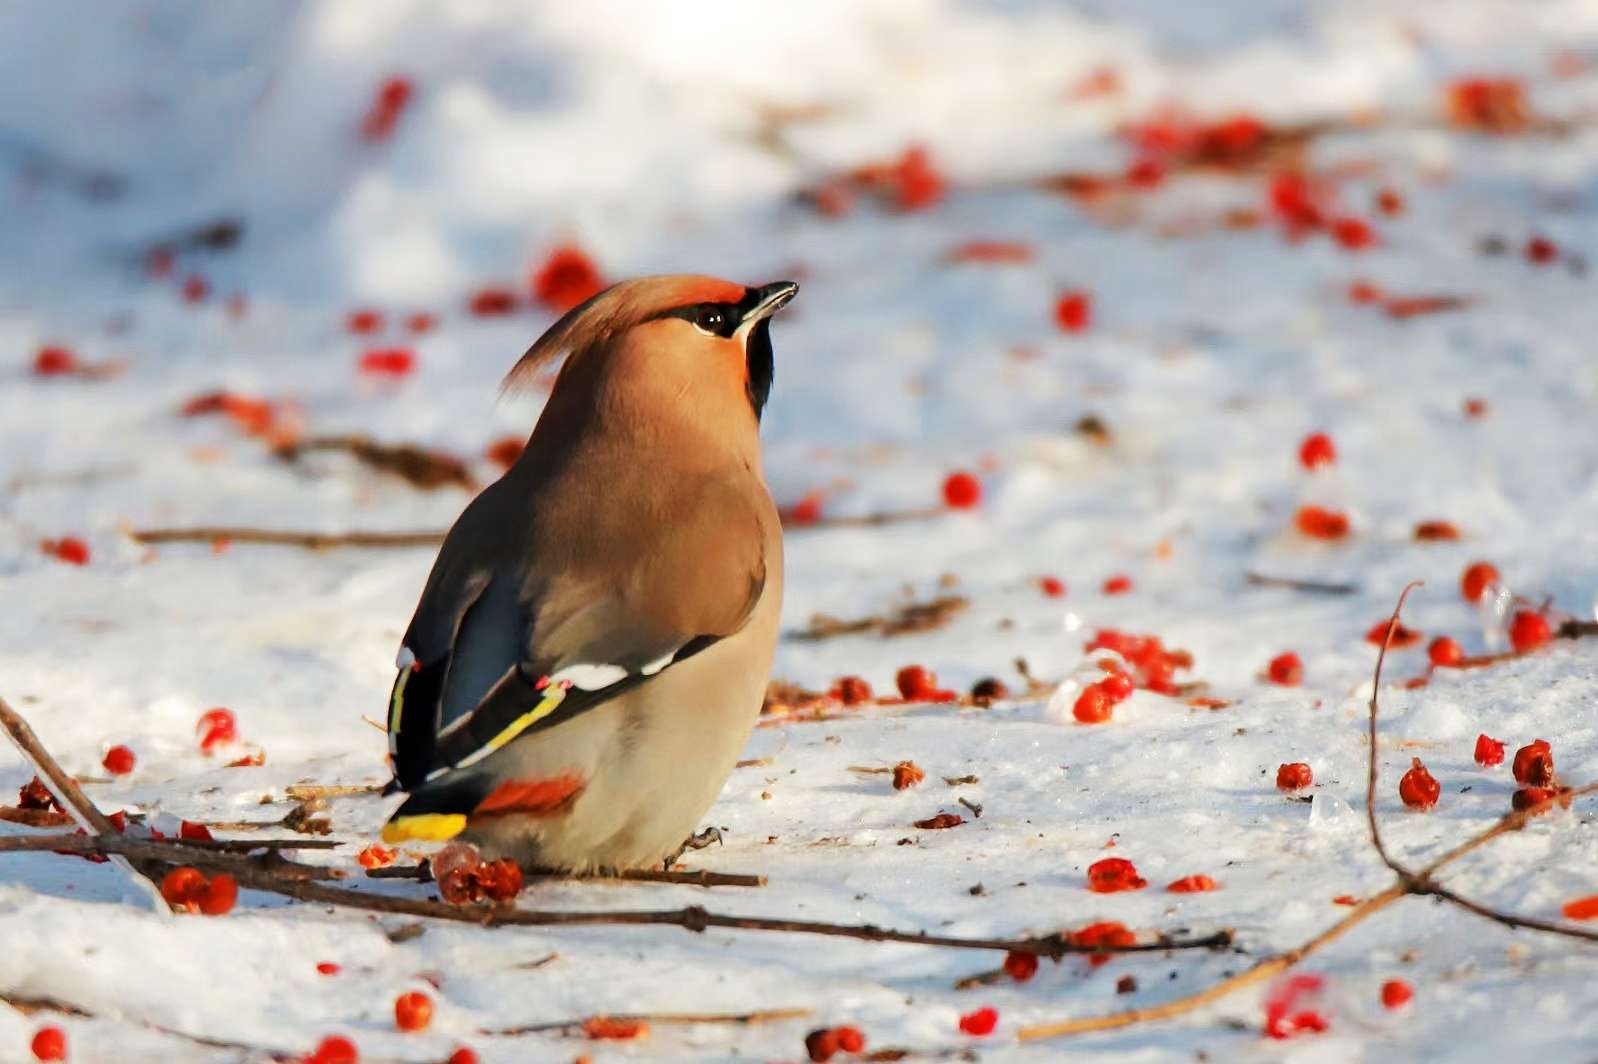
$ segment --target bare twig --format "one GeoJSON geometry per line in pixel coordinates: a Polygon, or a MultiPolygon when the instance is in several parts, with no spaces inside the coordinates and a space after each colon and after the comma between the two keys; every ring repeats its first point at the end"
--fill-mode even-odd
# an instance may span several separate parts
{"type": "Polygon", "coordinates": [[[369,784],[357,785],[315,785],[297,784],[287,786],[284,793],[287,798],[299,802],[303,802],[317,799],[375,794],[381,793],[382,788],[378,785],[369,784]]]}
{"type": "Polygon", "coordinates": [[[1358,585],[1346,582],[1327,582],[1278,576],[1249,571],[1244,574],[1247,583],[1254,586],[1273,587],[1318,594],[1333,595],[1348,595],[1357,593],[1359,589],[1358,585]]]}
{"type": "MultiPolygon", "coordinates": [[[[343,873],[335,868],[297,863],[281,857],[282,846],[271,846],[255,857],[240,853],[244,849],[260,849],[235,840],[207,843],[190,841],[140,839],[114,833],[102,836],[78,835],[25,836],[0,838],[0,853],[45,851],[68,854],[93,854],[125,857],[147,866],[151,864],[162,866],[192,865],[197,868],[232,873],[244,883],[243,870],[263,873],[294,882],[343,878],[343,873]]],[[[144,871],[148,878],[156,874],[151,871],[144,871]]]]}
{"type": "Polygon", "coordinates": [[[342,451],[374,469],[398,476],[419,489],[430,490],[445,486],[456,486],[472,492],[477,486],[465,463],[458,458],[445,452],[407,444],[386,444],[364,435],[343,435],[305,438],[280,445],[273,451],[276,456],[290,462],[297,461],[303,453],[315,451],[342,451]]]}
{"type": "Polygon", "coordinates": [[[969,606],[969,599],[959,595],[943,595],[928,601],[906,603],[886,613],[848,620],[820,614],[813,617],[808,628],[791,633],[791,638],[806,641],[817,641],[838,636],[871,632],[887,637],[941,628],[969,606]]]}
{"type": "Polygon", "coordinates": [[[357,531],[341,533],[324,533],[309,531],[277,530],[238,526],[198,526],[188,527],[137,529],[129,533],[134,540],[146,544],[191,542],[213,544],[217,542],[271,544],[319,550],[343,547],[387,548],[404,548],[439,545],[443,540],[445,532],[428,530],[410,531],[357,531]]]}
{"type": "Polygon", "coordinates": [[[0,806],[0,821],[21,824],[26,826],[43,828],[69,825],[75,822],[69,814],[51,809],[40,809],[12,806],[0,806]]]}
{"type": "Polygon", "coordinates": [[[809,1008],[782,1008],[732,1014],[700,1013],[637,1013],[600,1015],[568,1020],[551,1021],[508,1028],[482,1030],[478,1033],[487,1036],[513,1036],[537,1033],[562,1032],[581,1032],[591,1022],[639,1023],[652,1026],[681,1025],[727,1025],[746,1026],[804,1018],[812,1014],[809,1008]]]}
{"type": "Polygon", "coordinates": [[[251,840],[141,839],[120,835],[97,837],[78,834],[52,834],[48,835],[24,835],[0,837],[0,852],[47,851],[82,853],[99,853],[122,852],[120,840],[149,844],[170,851],[173,859],[182,859],[186,849],[200,853],[249,853],[254,851],[325,849],[336,848],[344,844],[335,840],[290,839],[278,840],[251,840]]]}
{"type": "Polygon", "coordinates": [[[909,510],[880,512],[861,515],[827,516],[806,520],[795,519],[791,512],[785,511],[781,514],[784,531],[802,531],[850,527],[875,527],[906,522],[931,519],[947,513],[945,509],[933,507],[909,510]]]}
{"type": "MultiPolygon", "coordinates": [[[[621,869],[605,875],[575,875],[557,872],[529,874],[526,878],[546,881],[561,880],[578,880],[586,882],[650,882],[708,887],[723,886],[748,887],[764,887],[767,883],[766,877],[761,875],[722,873],[704,870],[621,869]]],[[[366,874],[370,878],[432,882],[432,876],[428,864],[407,865],[369,869],[366,874]]]]}
{"type": "Polygon", "coordinates": [[[26,720],[0,697],[0,722],[13,742],[43,775],[44,781],[60,803],[77,817],[85,827],[103,835],[117,834],[116,828],[83,792],[76,780],[66,773],[42,745],[26,720]]]}

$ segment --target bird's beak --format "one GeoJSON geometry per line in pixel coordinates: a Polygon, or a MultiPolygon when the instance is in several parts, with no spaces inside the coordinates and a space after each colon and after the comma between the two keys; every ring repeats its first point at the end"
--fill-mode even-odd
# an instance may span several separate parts
{"type": "Polygon", "coordinates": [[[757,323],[768,318],[785,305],[797,294],[799,287],[797,283],[789,281],[780,281],[747,291],[744,302],[752,304],[740,322],[739,331],[745,330],[757,323]]]}

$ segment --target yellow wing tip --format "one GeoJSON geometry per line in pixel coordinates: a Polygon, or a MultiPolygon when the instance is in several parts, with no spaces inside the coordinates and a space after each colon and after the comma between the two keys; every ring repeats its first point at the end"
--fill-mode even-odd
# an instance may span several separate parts
{"type": "Polygon", "coordinates": [[[393,819],[384,825],[381,832],[381,841],[391,844],[412,841],[444,841],[459,835],[467,826],[467,817],[463,814],[420,814],[393,819]]]}

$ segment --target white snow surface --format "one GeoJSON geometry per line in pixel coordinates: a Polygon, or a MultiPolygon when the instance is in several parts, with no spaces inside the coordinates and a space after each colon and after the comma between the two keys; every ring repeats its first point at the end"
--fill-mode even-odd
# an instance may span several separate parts
{"type": "MultiPolygon", "coordinates": [[[[999,956],[822,938],[660,928],[480,929],[444,924],[397,944],[382,932],[404,922],[246,893],[226,918],[156,916],[115,868],[47,854],[0,855],[0,995],[68,1000],[95,1018],[0,1013],[0,1060],[20,1060],[38,1023],[62,1023],[77,1061],[266,1059],[196,1044],[158,1027],[294,1055],[341,1031],[371,1060],[437,1061],[468,1044],[486,1061],[799,1061],[809,1028],[852,1022],[877,1046],[1009,1060],[1581,1060],[1598,1040],[1598,952],[1579,942],[1510,931],[1424,899],[1404,899],[1305,963],[1328,980],[1328,1033],[1265,1040],[1258,987],[1174,1021],[1053,1042],[1019,1043],[1020,1026],[1168,1001],[1310,937],[1390,882],[1364,829],[1365,714],[1374,649],[1362,636],[1418,578],[1406,622],[1482,653],[1503,644],[1456,590],[1465,564],[1487,557],[1523,596],[1589,618],[1598,588],[1598,305],[1591,276],[1518,253],[1533,232],[1582,257],[1598,252],[1596,75],[1553,60],[1598,56],[1598,3],[1495,0],[1161,3],[934,0],[537,4],[492,1],[219,4],[192,2],[0,6],[0,688],[103,807],[210,822],[277,818],[287,784],[386,781],[382,719],[397,646],[434,552],[137,545],[129,527],[216,523],[327,530],[446,527],[468,498],[453,487],[427,493],[334,456],[289,466],[217,418],[178,418],[184,400],[220,387],[299,403],[313,433],[359,432],[473,455],[534,423],[538,398],[496,401],[499,377],[551,319],[541,311],[477,320],[462,308],[479,284],[515,286],[555,243],[578,241],[611,277],[683,271],[804,286],[774,325],[777,381],[764,426],[768,479],[780,503],[821,488],[834,515],[927,506],[951,469],[982,471],[979,508],[886,527],[801,530],[788,536],[786,630],[818,613],[862,617],[953,586],[972,606],[939,631],[780,643],[774,674],[815,689],[855,673],[886,693],[899,666],[919,661],[959,690],[1024,658],[1040,678],[1079,683],[1095,628],[1148,632],[1189,651],[1219,711],[1139,690],[1107,726],[1079,726],[1035,697],[978,709],[915,706],[759,729],[708,820],[727,834],[688,866],[768,875],[764,889],[568,883],[532,885],[520,903],[537,908],[708,909],[1006,937],[1119,919],[1145,935],[1233,928],[1246,955],[1191,953],[1044,964],[1034,981],[952,989],[999,956]],[[1110,216],[1014,179],[1128,163],[1117,127],[1173,102],[1210,119],[1242,110],[1285,124],[1383,112],[1386,123],[1317,139],[1309,156],[1383,239],[1368,252],[1197,222],[1265,202],[1260,177],[1183,176],[1110,216]],[[793,195],[827,173],[895,155],[925,143],[953,186],[934,209],[821,217],[793,195]],[[1470,73],[1515,75],[1568,134],[1494,138],[1453,131],[1439,117],[1443,84],[1470,73]],[[726,1012],[809,1007],[811,1018],[756,1026],[661,1026],[637,1044],[479,1032],[604,1013],[726,1012]],[[224,214],[245,221],[238,249],[178,256],[214,288],[198,307],[139,267],[151,242],[224,214]],[[1395,322],[1344,295],[1357,276],[1400,293],[1476,296],[1467,310],[1395,322]],[[197,751],[195,718],[227,705],[266,764],[233,769],[197,751]],[[354,131],[382,77],[410,75],[417,95],[387,144],[362,144],[354,131]],[[111,380],[37,379],[29,367],[48,341],[127,368],[111,380]],[[1289,531],[1295,506],[1312,499],[1349,510],[1356,533],[1343,545],[1311,544],[1289,531]],[[347,311],[438,313],[430,335],[349,336],[347,311]],[[363,348],[413,343],[418,371],[388,386],[356,374],[363,348]],[[971,238],[1027,241],[1032,263],[948,265],[944,253],[971,238]],[[1086,890],[1085,868],[1106,855],[1133,859],[1150,888],[1106,896],[1086,890]],[[392,1000],[433,981],[438,1016],[425,1034],[393,1030],[392,1000]],[[1358,584],[1346,597],[1249,586],[1247,571],[1358,584]],[[1094,293],[1093,327],[1067,336],[1052,321],[1063,288],[1094,293]],[[1309,476],[1295,462],[1299,439],[1318,429],[1337,440],[1338,468],[1309,476]],[[761,109],[814,107],[779,152],[760,136],[761,109]],[[1301,688],[1261,683],[1266,661],[1291,648],[1305,661],[1301,688]],[[1274,790],[1277,764],[1311,763],[1313,804],[1274,790]],[[910,791],[849,769],[906,760],[928,772],[910,791]],[[1120,72],[1120,94],[1074,100],[1070,88],[1104,65],[1120,72]],[[38,546],[66,534],[88,541],[92,563],[66,566],[38,546]],[[110,782],[98,764],[110,743],[134,747],[137,771],[110,782]],[[1415,543],[1409,529],[1428,517],[1456,522],[1462,542],[1415,543]],[[960,1035],[958,1015],[989,1004],[1001,1014],[991,1037],[960,1035]],[[1413,1005],[1387,1013],[1377,989],[1389,977],[1413,984],[1413,1005]],[[1369,205],[1384,184],[1404,192],[1407,213],[1386,220],[1369,205]],[[1214,893],[1169,895],[1166,883],[1199,872],[1219,881],[1214,893]],[[1106,448],[1071,431],[1090,412],[1115,432],[1106,448]],[[120,176],[115,199],[85,197],[83,174],[120,176]],[[910,826],[942,810],[967,818],[951,831],[910,826]],[[1124,596],[1097,590],[1115,572],[1135,580],[1124,596]],[[1045,573],[1068,583],[1062,599],[1038,591],[1045,573]],[[1462,416],[1466,396],[1490,402],[1485,419],[1462,416]]],[[[1598,778],[1598,655],[1585,641],[1560,642],[1524,659],[1401,687],[1426,666],[1423,648],[1390,658],[1378,809],[1394,852],[1418,864],[1490,824],[1509,807],[1510,773],[1471,762],[1478,731],[1518,745],[1546,737],[1567,782],[1598,778]],[[1429,816],[1404,811],[1396,780],[1418,754],[1444,786],[1429,816]]],[[[1598,888],[1598,840],[1580,803],[1458,863],[1446,881],[1474,897],[1546,918],[1598,888]]],[[[394,802],[361,796],[332,803],[337,864],[359,889],[423,895],[428,887],[363,880],[355,860],[394,802]]],[[[30,771],[0,750],[5,801],[30,771]]]]}

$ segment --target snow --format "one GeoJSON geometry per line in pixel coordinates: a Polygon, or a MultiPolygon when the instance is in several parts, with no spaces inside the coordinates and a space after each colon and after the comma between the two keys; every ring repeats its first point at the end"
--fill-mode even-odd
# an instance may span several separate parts
{"type": "MultiPolygon", "coordinates": [[[[803,285],[773,328],[778,374],[764,429],[768,479],[779,502],[823,489],[829,515],[930,506],[951,469],[982,472],[980,507],[883,527],[797,530],[788,537],[785,629],[957,592],[971,608],[932,632],[781,642],[774,675],[817,689],[851,673],[888,692],[898,666],[919,661],[956,690],[992,674],[1021,690],[1013,659],[1071,690],[1095,674],[1081,647],[1099,627],[1151,633],[1189,652],[1219,710],[1139,691],[1102,727],[1072,724],[1066,699],[866,710],[828,721],[761,726],[709,818],[727,837],[689,865],[770,877],[761,890],[628,884],[535,884],[521,901],[536,908],[707,908],[986,936],[1040,933],[1112,918],[1144,932],[1235,928],[1247,956],[1193,953],[1046,964],[1031,983],[951,989],[998,956],[830,939],[657,929],[480,929],[442,924],[399,944],[382,934],[402,922],[246,894],[228,918],[158,917],[114,868],[46,854],[0,856],[0,995],[66,999],[97,1018],[62,1017],[77,1060],[237,1061],[158,1028],[296,1054],[345,1031],[371,1060],[438,1061],[462,1043],[491,1060],[800,1060],[810,1027],[852,1022],[878,1047],[979,1051],[982,1061],[1261,1059],[1575,1059],[1594,1039],[1594,957],[1582,943],[1515,933],[1421,899],[1400,901],[1304,964],[1327,978],[1331,1030],[1281,1043],[1260,1037],[1262,990],[1243,991],[1179,1021],[1035,1045],[1015,1040],[1020,1026],[1166,1001],[1312,936],[1391,881],[1365,839],[1365,714],[1374,649],[1362,637],[1415,578],[1407,624],[1460,638],[1470,654],[1503,648],[1499,626],[1459,600],[1464,565],[1489,557],[1518,594],[1590,618],[1598,591],[1598,366],[1592,278],[1519,252],[1534,232],[1589,260],[1598,248],[1593,72],[1554,73],[1554,57],[1598,48],[1598,8],[1589,3],[1099,3],[825,0],[775,9],[735,3],[537,5],[404,3],[0,8],[0,552],[0,688],[71,771],[95,778],[106,746],[129,742],[140,761],[130,778],[87,784],[101,806],[208,822],[279,818],[287,784],[385,781],[382,718],[396,650],[433,553],[135,544],[129,527],[215,523],[326,530],[444,528],[468,499],[459,489],[422,492],[335,455],[287,465],[222,419],[175,416],[186,399],[220,388],[297,403],[312,433],[360,432],[471,456],[533,424],[538,396],[496,401],[498,380],[552,316],[469,317],[466,296],[485,283],[525,290],[529,267],[560,241],[578,241],[612,278],[677,270],[803,285]],[[1265,201],[1261,176],[1183,175],[1121,210],[1023,188],[1017,178],[1127,165],[1117,127],[1173,102],[1206,119],[1244,109],[1271,123],[1342,121],[1309,155],[1383,241],[1364,253],[1214,221],[1265,201]],[[822,217],[794,197],[828,174],[897,155],[923,142],[954,187],[932,210],[822,217]],[[1449,129],[1437,104],[1448,79],[1481,73],[1523,77],[1538,111],[1574,124],[1564,136],[1487,137],[1449,129]],[[638,1044],[477,1032],[610,1012],[731,1012],[805,1006],[813,1017],[768,1025],[665,1027],[638,1044]],[[181,252],[174,281],[150,280],[140,265],[149,244],[225,215],[247,226],[237,250],[181,252]],[[198,752],[193,721],[217,704],[231,707],[265,765],[229,769],[198,752]],[[1403,295],[1471,295],[1469,309],[1396,321],[1345,296],[1356,277],[1403,295]],[[411,75],[417,94],[386,144],[362,144],[355,131],[382,78],[411,75]],[[46,341],[127,367],[107,380],[36,379],[29,366],[46,341]],[[357,306],[440,315],[434,333],[350,337],[343,317],[357,306]],[[1349,511],[1356,534],[1344,545],[1311,544],[1290,531],[1294,508],[1311,501],[1349,511]],[[1086,891],[1086,866],[1106,855],[1133,859],[1150,888],[1111,896],[1086,891]],[[439,1012],[426,1034],[393,1031],[392,999],[432,977],[439,1012]],[[397,383],[357,377],[362,349],[414,345],[418,371],[397,383]],[[949,249],[974,238],[1028,242],[1030,264],[945,263],[949,249]],[[1053,300],[1067,287],[1093,293],[1093,326],[1077,335],[1053,327],[1053,300]],[[1296,466],[1297,442],[1316,429],[1336,439],[1338,467],[1310,477],[1296,466]],[[1248,571],[1358,584],[1337,597],[1247,585],[1248,571]],[[1262,684],[1265,662],[1288,648],[1304,658],[1303,687],[1262,684]],[[1277,764],[1313,765],[1313,804],[1277,793],[1277,764]],[[916,789],[850,770],[907,759],[927,770],[916,789]],[[1072,89],[1104,66],[1120,72],[1121,93],[1073,100],[1072,89]],[[957,1016],[985,1004],[1001,1011],[994,1036],[959,1035],[957,1016]],[[1459,525],[1460,543],[1414,543],[1411,527],[1433,517],[1459,525]],[[82,535],[92,564],[63,565],[37,544],[82,535]],[[815,107],[772,149],[761,113],[815,107]],[[1407,1010],[1383,1011],[1377,988],[1397,976],[1416,987],[1407,1010]],[[1168,895],[1165,883],[1200,872],[1222,884],[1213,894],[1168,895]],[[1404,193],[1405,215],[1386,220],[1369,205],[1383,184],[1404,193]],[[210,279],[213,297],[192,307],[176,291],[191,271],[210,279]],[[1107,447],[1071,431],[1089,413],[1115,434],[1107,447]],[[121,179],[115,199],[85,195],[96,173],[121,179]],[[943,810],[967,819],[949,831],[910,826],[943,810]],[[1345,119],[1375,109],[1391,119],[1362,132],[1345,119]],[[1123,571],[1134,590],[1106,597],[1098,586],[1123,571]],[[1046,573],[1069,585],[1059,600],[1038,591],[1046,573]]],[[[1509,773],[1472,764],[1478,731],[1518,745],[1546,737],[1568,783],[1598,777],[1598,659],[1586,643],[1561,641],[1536,655],[1402,689],[1425,669],[1424,648],[1389,659],[1379,811],[1393,850],[1418,864],[1491,824],[1509,805],[1509,773]],[[1395,786],[1414,755],[1444,784],[1436,811],[1407,814],[1395,786]]],[[[1580,804],[1465,859],[1446,878],[1471,896],[1544,917],[1594,891],[1595,842],[1580,804]]],[[[347,797],[331,804],[340,865],[362,889],[418,894],[418,887],[362,882],[353,855],[373,840],[391,801],[347,797]]],[[[2,1011],[0,1060],[21,1059],[38,1018],[2,1011]]],[[[0,796],[30,774],[0,750],[0,796]]]]}

